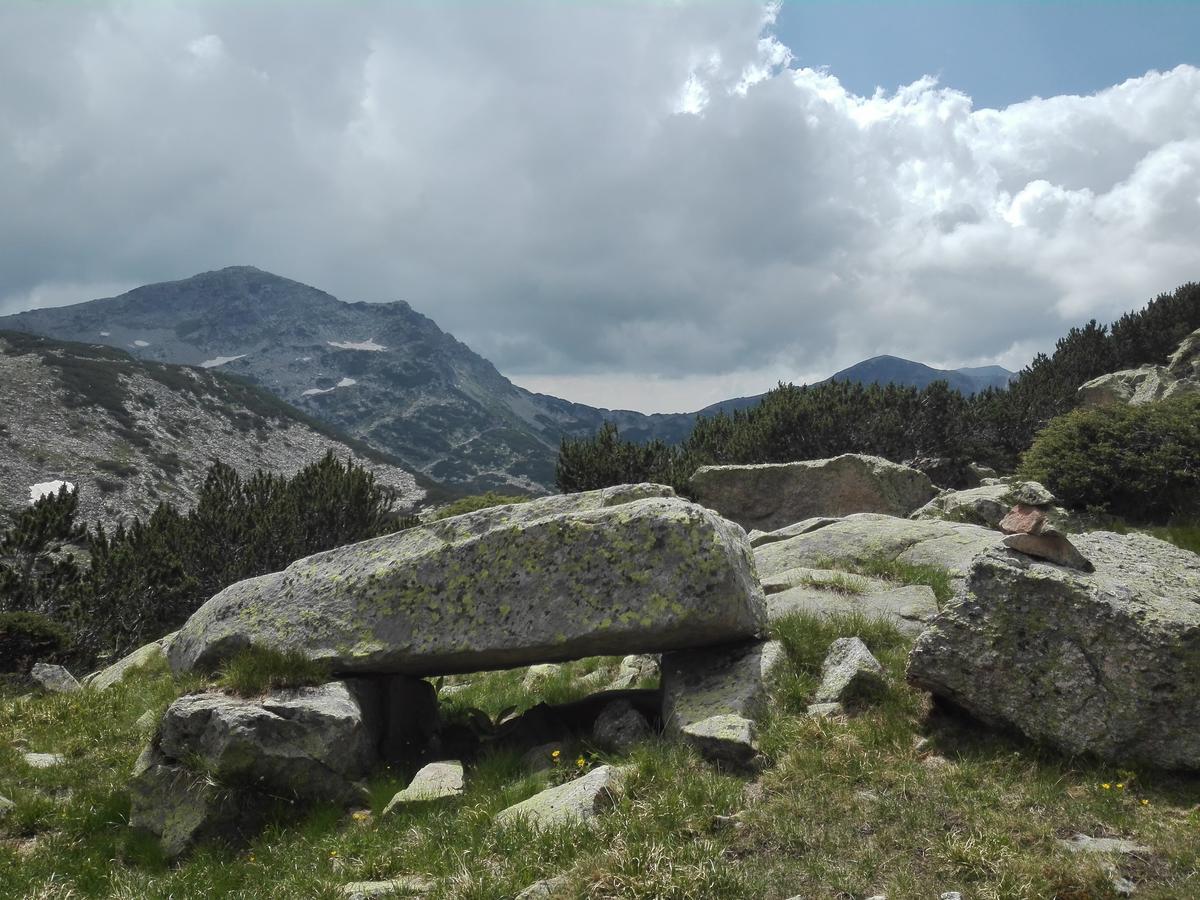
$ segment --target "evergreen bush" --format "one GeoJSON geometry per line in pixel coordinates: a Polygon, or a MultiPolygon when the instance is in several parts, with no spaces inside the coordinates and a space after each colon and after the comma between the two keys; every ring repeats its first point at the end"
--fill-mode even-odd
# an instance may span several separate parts
{"type": "Polygon", "coordinates": [[[1137,406],[1115,405],[1077,410],[1053,421],[1037,438],[1023,458],[1021,475],[1042,482],[1068,506],[1111,514],[1141,523],[1193,518],[1200,515],[1200,396],[1193,395],[1137,406]]]}
{"type": "Polygon", "coordinates": [[[58,657],[69,643],[69,635],[61,626],[41,614],[29,612],[0,612],[0,673],[9,674],[26,674],[35,662],[52,660],[58,657]]]}

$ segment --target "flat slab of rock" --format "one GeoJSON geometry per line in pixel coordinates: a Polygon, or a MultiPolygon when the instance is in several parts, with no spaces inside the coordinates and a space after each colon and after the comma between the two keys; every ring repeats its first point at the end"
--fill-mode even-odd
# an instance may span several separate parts
{"type": "Polygon", "coordinates": [[[1069,839],[1058,842],[1070,851],[1079,853],[1114,854],[1146,854],[1151,852],[1150,848],[1130,840],[1115,838],[1092,837],[1081,833],[1077,833],[1069,839]]]}
{"type": "Polygon", "coordinates": [[[1062,534],[1045,528],[1038,534],[1018,533],[1007,535],[1002,542],[1004,546],[1030,556],[1036,557],[1063,566],[1087,572],[1094,571],[1093,563],[1081,554],[1071,541],[1062,534]]]}
{"type": "Polygon", "coordinates": [[[502,810],[496,817],[496,823],[503,824],[523,819],[539,830],[574,824],[590,825],[603,810],[612,804],[628,772],[628,768],[603,765],[579,778],[544,791],[526,800],[502,810]]]}
{"type": "Polygon", "coordinates": [[[835,640],[831,645],[822,666],[821,681],[813,698],[814,704],[838,704],[843,706],[865,703],[877,698],[886,691],[886,683],[881,665],[875,658],[862,640],[856,637],[848,637],[835,640]]]}
{"type": "Polygon", "coordinates": [[[953,578],[962,581],[978,553],[999,545],[1001,537],[996,531],[974,525],[936,520],[914,520],[878,514],[867,513],[848,516],[821,529],[757,548],[754,554],[760,578],[767,580],[789,569],[800,567],[820,568],[832,562],[859,562],[879,558],[914,564],[936,565],[947,569],[953,578]]]}
{"type": "Polygon", "coordinates": [[[401,876],[396,878],[379,881],[365,881],[348,883],[342,887],[342,893],[349,900],[388,900],[388,898],[405,898],[422,897],[433,892],[437,886],[435,880],[422,876],[401,876]]]}
{"type": "Polygon", "coordinates": [[[1098,533],[1076,536],[1080,550],[1097,564],[1091,575],[1054,566],[999,548],[980,557],[970,572],[965,589],[943,609],[916,643],[908,661],[908,680],[988,721],[1008,726],[1071,754],[1092,754],[1108,760],[1140,762],[1175,769],[1200,769],[1200,593],[1200,557],[1147,536],[1098,533]]]}
{"type": "Polygon", "coordinates": [[[923,585],[902,585],[834,571],[797,567],[763,580],[766,593],[768,618],[772,622],[794,613],[804,612],[824,617],[840,615],[858,615],[890,622],[902,633],[915,637],[938,611],[936,596],[930,587],[923,585]],[[848,593],[842,587],[846,582],[861,588],[861,593],[848,593]]]}
{"type": "Polygon", "coordinates": [[[27,752],[22,755],[25,764],[32,768],[42,769],[49,768],[61,765],[66,762],[66,757],[58,753],[34,752],[27,752]]]}
{"type": "Polygon", "coordinates": [[[665,733],[682,739],[697,748],[707,759],[741,765],[748,763],[757,753],[755,720],[764,710],[770,688],[786,660],[786,652],[779,641],[767,641],[663,654],[662,663],[663,719],[665,733]]]}
{"type": "Polygon", "coordinates": [[[33,664],[30,674],[33,680],[46,691],[54,693],[75,693],[82,689],[77,679],[67,670],[59,665],[43,663],[33,664]]]}
{"type": "Polygon", "coordinates": [[[551,498],[459,516],[322,553],[294,563],[284,571],[234,584],[207,602],[185,624],[168,652],[174,671],[207,670],[253,643],[329,661],[335,672],[392,672],[423,676],[485,670],[600,655],[622,655],[720,643],[756,635],[765,627],[765,607],[744,531],[703,507],[670,497],[623,500],[670,490],[650,484],[551,498]]]}
{"type": "Polygon", "coordinates": [[[707,466],[699,468],[688,483],[698,502],[746,528],[768,532],[815,517],[838,517],[853,513],[872,512],[906,516],[932,499],[938,491],[924,473],[877,457],[855,454],[844,454],[835,458],[774,464],[707,466]]]}
{"type": "Polygon", "coordinates": [[[464,773],[462,763],[456,760],[430,763],[419,770],[406,788],[394,795],[381,813],[386,815],[404,804],[415,802],[426,802],[450,798],[461,795],[464,789],[464,773]]]}
{"type": "Polygon", "coordinates": [[[515,896],[515,900],[553,900],[563,896],[570,881],[564,876],[555,876],[551,878],[541,880],[530,885],[515,896]]]}

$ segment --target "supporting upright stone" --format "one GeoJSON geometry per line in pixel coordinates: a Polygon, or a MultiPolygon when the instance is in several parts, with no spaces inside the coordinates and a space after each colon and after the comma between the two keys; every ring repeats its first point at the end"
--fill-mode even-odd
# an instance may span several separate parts
{"type": "Polygon", "coordinates": [[[755,721],[765,707],[770,685],[787,658],[781,642],[769,641],[670,653],[662,656],[664,732],[679,737],[697,748],[707,759],[742,766],[747,765],[758,752],[755,721]]]}

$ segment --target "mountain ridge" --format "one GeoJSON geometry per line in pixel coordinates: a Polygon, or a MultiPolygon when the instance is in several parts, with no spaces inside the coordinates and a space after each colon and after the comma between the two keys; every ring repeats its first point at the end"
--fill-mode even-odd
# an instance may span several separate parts
{"type": "Polygon", "coordinates": [[[724,401],[695,412],[650,414],[593,407],[518,387],[485,359],[402,299],[380,303],[343,301],[322,290],[249,266],[232,266],[179,280],[141,286],[121,295],[0,317],[0,327],[68,340],[116,346],[143,360],[199,366],[244,377],[309,415],[400,459],[408,468],[460,490],[551,491],[560,439],[592,435],[605,421],[615,422],[626,440],[680,442],[692,429],[696,417],[755,405],[761,395],[724,401]]]}

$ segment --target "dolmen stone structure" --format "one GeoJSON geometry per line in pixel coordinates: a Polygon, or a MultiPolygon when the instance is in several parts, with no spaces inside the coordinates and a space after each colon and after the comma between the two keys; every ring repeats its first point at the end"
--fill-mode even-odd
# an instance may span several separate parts
{"type": "MultiPolygon", "coordinates": [[[[688,653],[688,663],[706,672],[707,717],[722,714],[721,697],[748,725],[740,757],[718,739],[713,758],[740,760],[753,752],[752,716],[762,707],[763,691],[737,682],[759,673],[734,666],[715,672],[705,655],[727,661],[731,644],[739,658],[758,652],[767,623],[764,598],[746,533],[737,525],[659,485],[631,485],[498,507],[443,520],[299,560],[283,571],[234,584],[213,597],[187,621],[167,647],[167,659],[175,673],[210,672],[251,645],[299,653],[328,664],[336,682],[247,700],[210,692],[182,697],[170,706],[134,774],[132,822],[157,833],[172,856],[208,836],[253,826],[253,814],[280,796],[294,802],[362,802],[359,781],[382,758],[419,758],[431,748],[437,713],[429,677],[607,655],[688,653]]],[[[672,693],[675,722],[686,698],[685,685],[672,693]]],[[[638,691],[614,692],[626,704],[638,691]]],[[[520,718],[536,721],[543,713],[536,708],[520,718]]]]}

